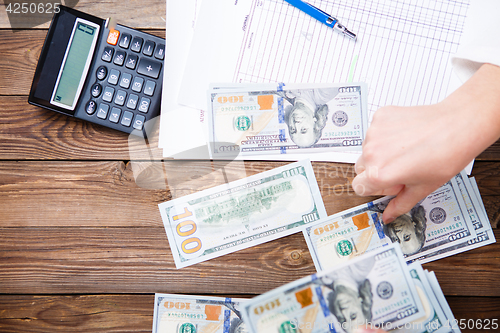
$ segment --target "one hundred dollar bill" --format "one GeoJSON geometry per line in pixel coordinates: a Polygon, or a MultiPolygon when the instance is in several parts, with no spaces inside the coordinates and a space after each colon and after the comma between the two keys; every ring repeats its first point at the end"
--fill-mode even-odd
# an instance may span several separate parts
{"type": "Polygon", "coordinates": [[[306,241],[315,265],[318,271],[335,267],[344,262],[358,256],[375,249],[382,247],[390,242],[389,238],[385,236],[382,224],[378,217],[366,209],[366,204],[328,217],[306,227],[303,231],[306,241]]]}
{"type": "Polygon", "coordinates": [[[165,294],[157,293],[155,296],[155,302],[153,324],[153,333],[195,333],[199,332],[208,333],[246,333],[247,331],[241,316],[240,306],[246,299],[236,299],[216,297],[200,296],[165,294]]]}
{"type": "Polygon", "coordinates": [[[385,197],[369,203],[358,206],[316,222],[306,227],[303,232],[315,264],[318,270],[326,269],[335,265],[340,262],[375,249],[388,243],[400,243],[403,252],[408,262],[422,259],[426,255],[440,252],[459,244],[466,242],[477,236],[456,180],[452,179],[420,202],[408,213],[401,216],[391,223],[384,226],[382,219],[382,214],[392,197],[385,197]]]}
{"type": "Polygon", "coordinates": [[[298,232],[302,226],[327,216],[323,202],[310,161],[306,160],[287,165],[242,179],[159,204],[159,208],[177,269],[181,268],[298,232]]]}
{"type": "Polygon", "coordinates": [[[425,270],[426,276],[429,283],[433,291],[435,296],[437,299],[447,318],[445,326],[449,331],[451,333],[462,333],[458,325],[458,321],[456,320],[446,299],[442,291],[434,272],[425,270]]]}
{"type": "Polygon", "coordinates": [[[487,245],[496,242],[490,222],[480,196],[479,190],[474,180],[469,178],[465,172],[462,172],[455,177],[464,201],[467,208],[467,212],[474,226],[476,235],[473,238],[459,242],[451,246],[429,253],[418,258],[421,263],[424,263],[439,259],[487,245]]]}
{"type": "Polygon", "coordinates": [[[242,313],[249,332],[254,333],[298,332],[317,333],[344,332],[352,333],[356,327],[367,325],[380,325],[396,327],[416,320],[426,315],[406,263],[398,244],[391,245],[372,251],[345,263],[332,270],[326,270],[290,283],[245,302],[242,306],[242,313]]]}
{"type": "MultiPolygon", "coordinates": [[[[409,265],[408,268],[415,284],[419,296],[425,311],[425,316],[417,320],[413,321],[393,330],[393,332],[410,333],[449,333],[453,332],[449,325],[453,320],[453,318],[449,318],[445,312],[444,308],[449,305],[442,305],[436,296],[427,278],[427,274],[423,269],[420,263],[416,262],[409,265]]],[[[387,327],[382,327],[390,331],[393,328],[387,327]]]]}
{"type": "Polygon", "coordinates": [[[291,153],[332,152],[356,151],[361,149],[368,125],[367,104],[367,89],[364,83],[320,85],[271,85],[267,84],[224,87],[213,87],[209,93],[209,134],[214,158],[223,158],[238,151],[241,155],[270,154],[276,155],[291,153]]]}

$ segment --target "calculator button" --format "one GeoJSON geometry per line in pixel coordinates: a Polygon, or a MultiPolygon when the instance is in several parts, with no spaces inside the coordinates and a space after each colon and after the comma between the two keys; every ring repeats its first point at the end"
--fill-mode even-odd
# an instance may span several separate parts
{"type": "Polygon", "coordinates": [[[113,63],[119,66],[122,66],[125,60],[126,54],[124,51],[120,51],[120,50],[116,52],[113,61],[113,63]]]}
{"type": "Polygon", "coordinates": [[[127,58],[127,60],[125,66],[130,69],[135,69],[138,61],[138,56],[133,54],[129,54],[127,58]]]}
{"type": "Polygon", "coordinates": [[[127,89],[129,88],[131,83],[132,77],[132,75],[128,73],[123,73],[120,82],[120,87],[127,89]]]}
{"type": "Polygon", "coordinates": [[[150,103],[150,99],[142,97],[141,98],[138,109],[140,112],[147,113],[149,109],[150,103]]]}
{"type": "Polygon", "coordinates": [[[130,94],[128,99],[127,104],[126,106],[130,109],[134,110],[136,108],[138,100],[138,96],[134,94],[130,94]]]}
{"type": "Polygon", "coordinates": [[[126,96],[126,92],[122,90],[118,90],[116,95],[115,98],[114,103],[118,105],[123,106],[125,104],[126,96]]]}
{"type": "Polygon", "coordinates": [[[160,60],[164,60],[165,46],[164,44],[158,44],[155,51],[154,56],[156,58],[160,60]]]}
{"type": "Polygon", "coordinates": [[[104,66],[100,66],[97,70],[96,75],[99,80],[104,80],[106,78],[107,74],[107,68],[104,66]]]}
{"type": "Polygon", "coordinates": [[[142,75],[157,79],[159,76],[162,64],[160,62],[151,60],[146,58],[141,58],[140,62],[138,66],[137,72],[142,75]]]}
{"type": "Polygon", "coordinates": [[[120,33],[118,30],[113,30],[113,29],[109,31],[107,39],[107,43],[114,46],[117,44],[120,33]]]}
{"type": "Polygon", "coordinates": [[[144,116],[140,115],[136,115],[133,124],[133,128],[137,130],[142,130],[144,124],[145,118],[144,116]]]}
{"type": "Polygon", "coordinates": [[[154,92],[156,83],[153,81],[147,80],[145,85],[144,88],[144,94],[150,96],[152,96],[154,92]]]}
{"type": "Polygon", "coordinates": [[[133,113],[128,111],[125,111],[122,118],[121,123],[122,125],[127,126],[127,127],[131,125],[132,120],[133,116],[133,113]]]}
{"type": "Polygon", "coordinates": [[[113,98],[114,93],[114,89],[111,87],[106,87],[104,90],[103,96],[102,99],[107,102],[111,102],[113,98]]]}
{"type": "Polygon", "coordinates": [[[104,49],[101,59],[106,62],[111,62],[114,51],[114,49],[110,47],[106,46],[104,49]]]}
{"type": "Polygon", "coordinates": [[[134,37],[132,41],[131,50],[138,53],[140,52],[142,47],[143,41],[143,39],[139,37],[134,37]]]}
{"type": "Polygon", "coordinates": [[[99,83],[95,83],[92,87],[91,89],[91,93],[94,98],[95,98],[99,97],[102,91],[102,87],[99,83]]]}
{"type": "Polygon", "coordinates": [[[155,43],[153,41],[147,40],[144,45],[143,54],[147,56],[151,56],[153,54],[155,46],[155,43]]]}
{"type": "Polygon", "coordinates": [[[108,83],[113,84],[111,85],[116,85],[118,83],[119,75],[120,77],[120,72],[118,70],[112,69],[108,78],[108,83]]]}
{"type": "Polygon", "coordinates": [[[101,119],[106,119],[108,111],[109,111],[109,105],[101,103],[100,105],[99,103],[99,108],[97,113],[97,117],[101,119]]]}
{"type": "Polygon", "coordinates": [[[119,43],[119,46],[126,49],[129,47],[131,39],[131,35],[126,33],[123,33],[121,36],[119,43]]]}
{"type": "Polygon", "coordinates": [[[111,110],[110,114],[109,121],[114,123],[118,123],[121,113],[121,109],[114,107],[111,110]]]}
{"type": "Polygon", "coordinates": [[[90,100],[86,105],[85,109],[88,114],[91,115],[96,111],[96,102],[92,100],[90,100]]]}
{"type": "Polygon", "coordinates": [[[141,92],[144,81],[145,80],[139,77],[135,77],[132,86],[132,90],[136,92],[141,92]]]}

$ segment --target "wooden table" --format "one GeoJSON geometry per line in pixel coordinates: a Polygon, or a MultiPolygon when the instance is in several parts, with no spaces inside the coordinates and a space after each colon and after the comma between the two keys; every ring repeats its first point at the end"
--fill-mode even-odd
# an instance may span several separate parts
{"type": "MultiPolygon", "coordinates": [[[[151,162],[131,160],[127,135],[28,105],[27,98],[38,58],[49,24],[12,31],[3,6],[0,10],[0,332],[150,332],[152,327],[154,292],[226,296],[252,297],[316,271],[302,235],[297,234],[179,270],[175,268],[157,204],[178,196],[224,183],[224,178],[217,166],[207,161],[162,161],[160,156],[151,162]],[[155,166],[170,173],[165,188],[149,189],[136,185],[132,168],[143,165],[145,171],[139,176],[147,180],[155,166]]],[[[426,269],[435,271],[444,293],[457,319],[500,318],[500,244],[491,245],[424,265],[426,269]]],[[[107,2],[82,0],[74,7],[100,17],[114,16],[119,23],[165,37],[165,0],[107,2]]],[[[356,196],[350,186],[354,173],[352,164],[313,163],[328,214],[332,214],[373,199],[356,196]]],[[[498,142],[479,157],[473,170],[497,239],[500,235],[497,227],[500,216],[500,146],[498,142]]],[[[236,178],[279,166],[286,162],[244,162],[245,168],[228,165],[225,172],[236,178]]]]}

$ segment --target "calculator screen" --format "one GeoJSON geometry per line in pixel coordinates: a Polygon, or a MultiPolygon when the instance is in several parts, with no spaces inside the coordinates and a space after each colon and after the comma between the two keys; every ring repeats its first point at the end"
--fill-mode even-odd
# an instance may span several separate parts
{"type": "Polygon", "coordinates": [[[85,81],[89,69],[99,33],[100,26],[92,22],[79,18],[77,18],[73,27],[72,35],[71,35],[53,92],[51,100],[51,104],[56,105],[69,110],[74,110],[85,81]]]}

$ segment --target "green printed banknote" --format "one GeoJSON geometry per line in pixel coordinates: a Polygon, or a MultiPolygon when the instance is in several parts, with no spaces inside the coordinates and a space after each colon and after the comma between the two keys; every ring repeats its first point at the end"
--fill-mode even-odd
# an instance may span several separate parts
{"type": "Polygon", "coordinates": [[[455,178],[451,180],[429,195],[415,206],[410,212],[399,217],[392,223],[385,225],[382,220],[382,214],[392,197],[385,197],[330,216],[305,227],[303,232],[317,270],[329,269],[342,262],[390,243],[399,243],[407,261],[411,262],[418,260],[423,263],[438,259],[459,252],[494,241],[488,232],[489,221],[483,211],[478,208],[472,211],[479,203],[471,185],[469,191],[465,191],[465,183],[469,183],[469,179],[465,176],[463,190],[455,178]],[[479,224],[484,226],[480,229],[475,229],[479,224]]]}
{"type": "Polygon", "coordinates": [[[265,84],[241,85],[229,87],[213,87],[209,93],[209,136],[212,143],[212,154],[216,159],[234,155],[236,151],[242,156],[268,154],[272,155],[304,153],[360,151],[368,125],[367,102],[367,89],[364,83],[347,84],[336,84],[297,85],[289,84],[265,84]]]}
{"type": "Polygon", "coordinates": [[[243,318],[250,333],[264,333],[293,332],[322,333],[341,332],[352,333],[358,326],[373,325],[393,328],[428,317],[399,245],[391,244],[362,255],[335,267],[295,281],[256,297],[242,304],[242,312],[243,318]]]}
{"type": "Polygon", "coordinates": [[[184,295],[167,294],[155,293],[155,302],[153,324],[153,333],[243,333],[247,332],[245,325],[241,317],[240,306],[245,299],[236,299],[216,297],[184,295]]]}
{"type": "Polygon", "coordinates": [[[327,216],[310,160],[290,164],[242,179],[159,204],[160,211],[168,239],[177,268],[181,268],[298,232],[301,227],[327,216]]]}
{"type": "Polygon", "coordinates": [[[442,249],[428,253],[418,258],[421,263],[429,262],[435,260],[473,249],[496,242],[491,225],[481,198],[478,187],[473,178],[469,178],[465,172],[460,172],[455,178],[466,206],[467,212],[474,228],[475,237],[469,239],[465,239],[451,246],[447,246],[442,249]]]}
{"type": "MultiPolygon", "coordinates": [[[[424,270],[419,262],[415,262],[407,266],[415,284],[419,296],[424,308],[425,316],[414,321],[407,323],[399,328],[392,330],[392,332],[403,333],[448,333],[455,332],[452,328],[455,319],[451,311],[446,310],[450,307],[444,298],[438,298],[429,281],[429,272],[424,270]]],[[[436,287],[442,293],[440,286],[436,283],[436,287]]],[[[387,329],[391,328],[385,327],[387,329]]]]}

